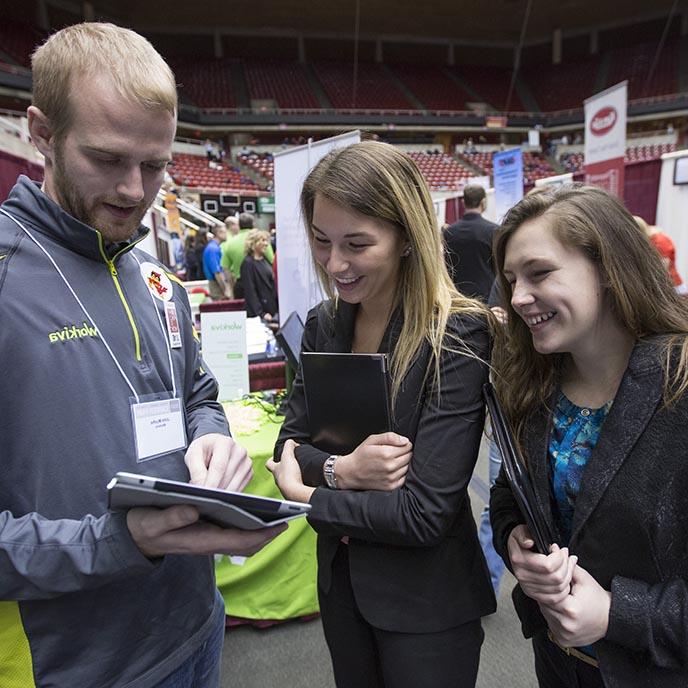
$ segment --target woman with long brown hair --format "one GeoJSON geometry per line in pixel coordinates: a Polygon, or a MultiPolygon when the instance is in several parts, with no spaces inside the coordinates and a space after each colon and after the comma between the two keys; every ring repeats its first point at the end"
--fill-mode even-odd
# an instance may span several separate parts
{"type": "Polygon", "coordinates": [[[613,196],[593,187],[567,186],[523,199],[506,216],[494,249],[503,292],[510,301],[508,323],[493,353],[496,389],[526,460],[541,511],[556,540],[548,555],[533,552],[534,544],[502,473],[493,489],[490,507],[495,546],[520,582],[513,596],[526,636],[533,638],[536,671],[541,688],[688,686],[688,489],[688,307],[675,291],[661,260],[629,213],[613,196]]]}
{"type": "Polygon", "coordinates": [[[479,617],[495,611],[494,597],[472,517],[467,488],[477,458],[484,417],[481,388],[487,377],[489,310],[479,302],[460,295],[453,286],[443,260],[441,238],[427,186],[412,159],[388,144],[365,142],[331,152],[312,170],[304,184],[301,200],[313,257],[323,286],[330,298],[311,311],[305,324],[304,351],[345,352],[385,352],[390,356],[394,431],[371,436],[347,455],[331,456],[311,445],[301,377],[297,374],[275,454],[282,460],[268,463],[285,498],[311,502],[309,521],[318,534],[318,587],[323,626],[339,688],[453,688],[474,686],[483,636],[479,617]]]}

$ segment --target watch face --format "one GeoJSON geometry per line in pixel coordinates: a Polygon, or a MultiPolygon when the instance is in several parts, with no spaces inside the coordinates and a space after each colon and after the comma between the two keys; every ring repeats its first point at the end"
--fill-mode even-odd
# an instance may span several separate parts
{"type": "Polygon", "coordinates": [[[327,484],[330,488],[336,489],[336,477],[334,469],[335,457],[329,457],[325,462],[323,469],[325,480],[327,484]]]}

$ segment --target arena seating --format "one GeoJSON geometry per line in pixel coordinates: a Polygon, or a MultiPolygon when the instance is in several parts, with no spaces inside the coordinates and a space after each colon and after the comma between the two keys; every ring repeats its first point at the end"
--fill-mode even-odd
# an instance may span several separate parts
{"type": "Polygon", "coordinates": [[[557,65],[541,65],[524,70],[524,79],[541,111],[555,111],[581,108],[583,100],[595,94],[595,84],[600,64],[599,56],[588,58],[578,58],[574,61],[557,65]]]}
{"type": "MultiPolygon", "coordinates": [[[[625,164],[630,164],[652,160],[660,158],[663,154],[676,151],[677,147],[675,143],[662,143],[627,147],[624,159],[625,164]]],[[[581,151],[574,153],[567,153],[561,156],[560,161],[566,171],[575,173],[583,170],[584,164],[584,155],[581,151]]]]}
{"type": "Polygon", "coordinates": [[[608,87],[628,78],[629,99],[635,99],[677,93],[679,89],[679,42],[673,39],[665,44],[656,65],[647,92],[645,88],[645,82],[655,54],[657,43],[649,43],[623,47],[612,52],[608,81],[608,87]]]}
{"type": "Polygon", "coordinates": [[[560,161],[566,172],[576,173],[582,170],[584,162],[584,153],[567,153],[560,157],[560,161]]]}
{"type": "Polygon", "coordinates": [[[524,182],[526,186],[533,184],[536,180],[556,175],[557,173],[548,161],[541,154],[533,152],[523,152],[524,176],[524,182]]]}
{"type": "Polygon", "coordinates": [[[261,176],[267,180],[272,181],[274,177],[274,163],[272,153],[259,153],[252,151],[240,153],[237,157],[240,162],[250,167],[261,176]]]}
{"type": "Polygon", "coordinates": [[[428,110],[467,110],[466,102],[472,100],[471,96],[449,77],[445,75],[440,67],[434,66],[406,64],[396,64],[390,66],[394,73],[428,110]]]}
{"type": "Polygon", "coordinates": [[[353,74],[351,62],[324,61],[313,63],[314,70],[334,108],[356,108],[360,109],[371,108],[379,110],[409,110],[414,108],[403,93],[390,81],[389,76],[380,64],[363,62],[359,63],[357,78],[356,98],[353,102],[353,74]]]}
{"type": "Polygon", "coordinates": [[[243,174],[235,167],[223,164],[221,169],[213,169],[209,167],[207,158],[200,156],[188,154],[175,154],[169,172],[176,184],[191,187],[213,188],[236,191],[247,190],[257,191],[261,189],[256,182],[243,174]]]}
{"type": "Polygon", "coordinates": [[[463,159],[474,166],[480,169],[484,175],[492,175],[493,167],[492,157],[494,153],[490,152],[475,152],[473,153],[464,153],[459,156],[459,159],[463,159]]]}
{"type": "MultiPolygon", "coordinates": [[[[462,65],[455,68],[457,75],[474,91],[481,97],[479,102],[485,102],[497,109],[505,110],[511,78],[511,70],[504,68],[482,65],[462,65]]],[[[513,90],[509,106],[509,111],[521,111],[525,109],[515,89],[513,90]]],[[[474,101],[475,97],[468,100],[474,101]]]]}
{"type": "Polygon", "coordinates": [[[312,90],[305,73],[303,65],[297,62],[293,62],[277,60],[244,60],[243,65],[250,99],[274,99],[280,108],[287,109],[319,108],[320,106],[312,90]]]}
{"type": "Polygon", "coordinates": [[[170,65],[174,71],[177,82],[180,86],[180,96],[201,108],[236,108],[236,102],[231,70],[233,60],[208,58],[175,58],[170,60],[170,65]]]}
{"type": "Polygon", "coordinates": [[[455,190],[463,187],[471,176],[475,176],[474,172],[464,166],[456,159],[444,153],[439,152],[431,153],[415,152],[409,152],[410,157],[415,161],[428,184],[432,190],[455,190]]]}

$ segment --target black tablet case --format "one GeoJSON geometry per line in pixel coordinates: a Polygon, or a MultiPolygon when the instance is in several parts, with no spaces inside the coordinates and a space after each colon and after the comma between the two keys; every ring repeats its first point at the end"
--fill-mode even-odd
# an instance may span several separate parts
{"type": "Polygon", "coordinates": [[[392,429],[387,354],[330,353],[302,352],[300,363],[304,385],[311,441],[312,446],[332,454],[346,454],[352,451],[371,434],[379,434],[392,429]]]}
{"type": "Polygon", "coordinates": [[[549,554],[550,547],[554,539],[549,527],[540,510],[534,490],[524,461],[521,456],[493,387],[488,381],[483,388],[484,396],[492,423],[492,432],[501,454],[505,474],[513,495],[525,520],[527,526],[536,544],[537,551],[544,554],[549,554]]]}
{"type": "Polygon", "coordinates": [[[289,363],[295,371],[298,369],[300,356],[301,343],[304,330],[304,326],[297,312],[293,311],[287,318],[285,322],[276,333],[275,337],[281,348],[285,354],[289,363]]]}

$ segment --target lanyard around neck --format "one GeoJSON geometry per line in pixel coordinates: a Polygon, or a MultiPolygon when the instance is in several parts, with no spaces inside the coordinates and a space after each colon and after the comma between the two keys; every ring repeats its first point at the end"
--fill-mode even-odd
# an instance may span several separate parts
{"type": "MultiPolygon", "coordinates": [[[[118,361],[109,344],[92,317],[66,277],[51,255],[22,223],[4,209],[0,207],[0,213],[4,214],[14,222],[44,254],[55,269],[76,301],[91,325],[95,329],[123,379],[129,388],[137,403],[140,401],[139,396],[129,378],[118,361]]],[[[154,301],[153,304],[167,346],[173,390],[173,396],[176,396],[176,384],[169,341],[162,322],[159,311],[154,301]]],[[[140,267],[138,259],[134,256],[137,261],[140,267]]],[[[154,299],[151,293],[151,299],[154,299]]]]}

